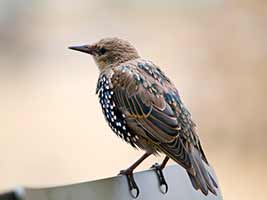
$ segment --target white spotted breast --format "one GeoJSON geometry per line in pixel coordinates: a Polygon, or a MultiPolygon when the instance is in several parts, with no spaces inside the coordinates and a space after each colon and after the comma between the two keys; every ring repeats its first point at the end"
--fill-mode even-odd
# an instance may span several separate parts
{"type": "Polygon", "coordinates": [[[104,116],[110,127],[116,134],[134,147],[136,147],[135,143],[138,137],[134,136],[136,135],[130,131],[128,127],[125,119],[125,115],[121,113],[119,109],[116,106],[116,102],[114,102],[112,87],[110,83],[110,81],[105,75],[101,75],[98,80],[97,88],[97,92],[104,116]]]}

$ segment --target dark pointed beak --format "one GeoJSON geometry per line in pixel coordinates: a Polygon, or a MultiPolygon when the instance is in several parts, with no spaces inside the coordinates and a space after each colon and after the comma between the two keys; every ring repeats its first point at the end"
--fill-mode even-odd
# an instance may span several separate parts
{"type": "Polygon", "coordinates": [[[93,55],[94,55],[94,48],[91,47],[93,46],[87,45],[84,45],[80,46],[71,46],[67,48],[78,51],[85,53],[87,53],[93,55]]]}

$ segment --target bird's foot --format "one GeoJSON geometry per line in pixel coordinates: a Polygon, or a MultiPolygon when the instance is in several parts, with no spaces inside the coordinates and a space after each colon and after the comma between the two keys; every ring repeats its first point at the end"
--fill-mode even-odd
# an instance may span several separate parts
{"type": "Polygon", "coordinates": [[[137,198],[139,195],[140,191],[135,181],[133,176],[133,172],[129,170],[121,170],[119,174],[120,175],[125,175],[127,179],[128,184],[131,196],[134,198],[137,198]]]}
{"type": "Polygon", "coordinates": [[[156,173],[159,180],[159,184],[161,192],[164,194],[166,194],[168,191],[168,187],[167,183],[163,174],[161,165],[160,165],[157,163],[155,163],[151,168],[155,170],[156,173]]]}

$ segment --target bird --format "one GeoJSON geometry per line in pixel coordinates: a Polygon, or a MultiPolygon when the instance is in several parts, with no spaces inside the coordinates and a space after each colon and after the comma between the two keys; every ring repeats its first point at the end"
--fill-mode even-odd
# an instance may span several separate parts
{"type": "Polygon", "coordinates": [[[162,171],[170,159],[177,163],[185,169],[194,188],[201,191],[205,196],[210,192],[217,196],[218,184],[208,170],[209,163],[203,149],[196,129],[196,125],[193,121],[190,113],[183,103],[176,87],[159,66],[147,59],[141,57],[134,46],[126,40],[115,37],[110,37],[102,39],[95,43],[68,47],[70,49],[89,54],[92,56],[99,70],[99,76],[96,91],[105,118],[108,124],[115,134],[121,138],[133,147],[145,151],[144,155],[133,164],[125,170],[121,170],[120,174],[127,177],[129,188],[135,198],[139,195],[139,189],[134,179],[133,174],[134,169],[148,157],[151,155],[163,154],[165,157],[162,163],[153,166],[157,173],[159,180],[161,186],[165,186],[164,194],[168,191],[168,187],[162,171]]]}

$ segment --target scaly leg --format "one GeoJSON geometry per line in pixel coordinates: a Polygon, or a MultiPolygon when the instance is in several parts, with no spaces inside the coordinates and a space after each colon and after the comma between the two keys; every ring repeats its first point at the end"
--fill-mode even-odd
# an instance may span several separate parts
{"type": "Polygon", "coordinates": [[[157,163],[156,163],[150,168],[154,169],[156,173],[159,180],[160,188],[161,192],[165,194],[165,192],[166,194],[168,190],[168,186],[167,183],[165,179],[162,171],[163,169],[166,165],[169,159],[169,158],[170,157],[166,156],[163,161],[160,165],[157,163]]]}
{"type": "Polygon", "coordinates": [[[146,153],[134,163],[128,168],[125,170],[121,170],[119,174],[120,175],[124,175],[126,176],[131,194],[134,198],[136,198],[138,197],[140,192],[138,187],[134,179],[133,174],[133,170],[139,165],[148,157],[152,154],[150,153],[146,153]]]}

